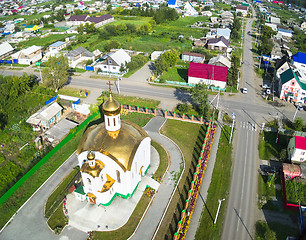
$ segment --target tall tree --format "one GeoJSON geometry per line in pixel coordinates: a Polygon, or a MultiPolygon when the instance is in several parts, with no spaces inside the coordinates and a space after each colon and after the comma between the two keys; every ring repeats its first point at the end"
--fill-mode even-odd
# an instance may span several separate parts
{"type": "Polygon", "coordinates": [[[207,87],[205,84],[201,83],[197,84],[196,85],[191,91],[192,99],[197,108],[199,113],[204,116],[207,116],[209,110],[208,95],[206,91],[207,87]]]}
{"type": "Polygon", "coordinates": [[[43,81],[46,85],[55,89],[55,92],[57,92],[59,88],[60,88],[67,82],[68,78],[68,71],[69,66],[67,57],[61,55],[58,57],[50,57],[46,63],[46,68],[42,70],[42,75],[43,81]]]}

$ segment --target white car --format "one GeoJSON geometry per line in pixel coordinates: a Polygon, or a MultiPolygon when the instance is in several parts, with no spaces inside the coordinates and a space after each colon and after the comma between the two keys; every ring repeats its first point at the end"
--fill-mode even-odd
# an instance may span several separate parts
{"type": "Polygon", "coordinates": [[[243,94],[247,94],[247,88],[242,88],[241,90],[243,94]]]}

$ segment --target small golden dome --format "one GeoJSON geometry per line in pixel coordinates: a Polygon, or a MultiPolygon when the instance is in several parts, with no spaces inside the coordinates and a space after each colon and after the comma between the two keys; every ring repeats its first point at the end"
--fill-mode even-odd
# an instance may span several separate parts
{"type": "Polygon", "coordinates": [[[90,151],[87,155],[87,159],[90,160],[94,160],[95,159],[95,155],[94,152],[90,151]]]}
{"type": "Polygon", "coordinates": [[[105,115],[109,116],[113,116],[119,114],[121,110],[121,106],[119,102],[115,99],[113,98],[111,94],[110,93],[110,97],[103,103],[102,108],[105,115]]]}

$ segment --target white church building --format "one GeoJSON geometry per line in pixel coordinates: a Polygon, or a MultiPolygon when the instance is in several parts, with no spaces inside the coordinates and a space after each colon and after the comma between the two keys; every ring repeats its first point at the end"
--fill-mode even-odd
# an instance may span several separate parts
{"type": "Polygon", "coordinates": [[[116,196],[127,198],[132,196],[141,180],[150,166],[150,154],[151,140],[143,129],[137,125],[120,119],[121,106],[119,102],[113,98],[110,93],[110,97],[103,103],[102,108],[104,115],[104,122],[89,127],[85,132],[80,142],[77,150],[78,160],[78,164],[80,168],[82,180],[82,185],[74,191],[75,196],[81,200],[87,200],[95,204],[100,204],[106,206],[110,205],[113,200],[116,196]]]}

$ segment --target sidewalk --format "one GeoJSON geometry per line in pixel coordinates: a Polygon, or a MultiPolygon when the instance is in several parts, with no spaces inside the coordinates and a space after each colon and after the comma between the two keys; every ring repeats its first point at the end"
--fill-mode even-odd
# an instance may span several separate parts
{"type": "Polygon", "coordinates": [[[216,159],[216,156],[218,148],[219,140],[221,133],[221,126],[218,125],[216,131],[213,144],[208,162],[208,164],[204,175],[199,194],[199,197],[196,203],[194,210],[185,239],[191,240],[195,239],[195,236],[198,228],[200,224],[201,215],[204,207],[208,192],[213,172],[216,159]]]}
{"type": "Polygon", "coordinates": [[[156,193],[150,207],[135,233],[130,239],[135,240],[151,239],[155,233],[166,209],[169,201],[170,201],[172,194],[175,189],[175,183],[172,176],[174,172],[179,174],[180,170],[180,164],[183,160],[180,151],[176,145],[171,141],[167,138],[159,134],[160,127],[164,124],[165,120],[163,117],[155,117],[144,128],[151,138],[161,144],[168,152],[170,156],[170,160],[168,169],[163,180],[156,193]]]}

